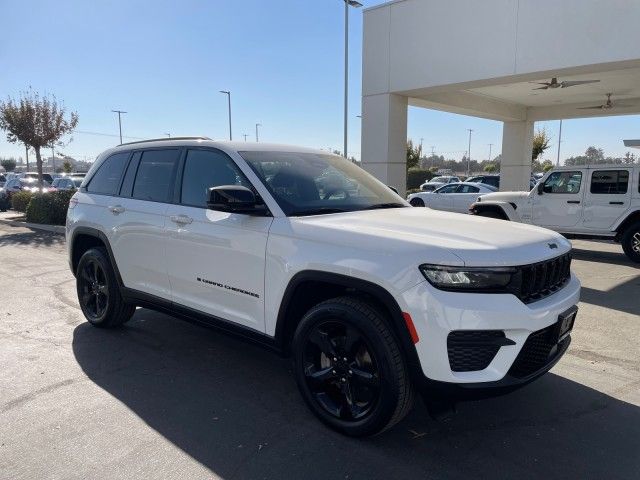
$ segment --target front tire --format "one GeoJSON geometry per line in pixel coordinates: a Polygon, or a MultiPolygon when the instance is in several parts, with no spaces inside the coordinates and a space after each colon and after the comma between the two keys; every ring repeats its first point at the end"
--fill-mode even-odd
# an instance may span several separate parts
{"type": "Polygon", "coordinates": [[[424,201],[420,198],[413,198],[412,200],[411,198],[410,204],[414,207],[425,207],[425,205],[424,201]]]}
{"type": "Polygon", "coordinates": [[[391,427],[402,419],[412,407],[414,394],[407,367],[397,342],[386,322],[383,314],[362,300],[350,297],[339,297],[321,303],[311,309],[302,319],[295,332],[292,345],[295,378],[303,398],[312,411],[323,423],[340,432],[350,436],[365,436],[379,433],[391,427]]]}
{"type": "Polygon", "coordinates": [[[76,270],[76,284],[79,303],[85,318],[94,326],[104,328],[110,328],[119,326],[127,322],[135,311],[135,306],[125,302],[121,296],[115,272],[105,249],[100,247],[87,250],[81,257],[76,270]]]}
{"type": "Polygon", "coordinates": [[[633,261],[640,264],[640,222],[637,222],[626,229],[621,238],[621,244],[626,255],[633,261]]]}

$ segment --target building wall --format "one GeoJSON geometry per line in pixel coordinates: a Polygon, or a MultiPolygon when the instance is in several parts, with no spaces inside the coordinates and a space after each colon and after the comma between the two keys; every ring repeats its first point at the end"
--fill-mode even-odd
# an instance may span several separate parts
{"type": "Polygon", "coordinates": [[[640,16],[640,0],[402,0],[365,10],[364,16],[363,95],[423,89],[572,67],[638,59],[638,20],[640,16]]]}

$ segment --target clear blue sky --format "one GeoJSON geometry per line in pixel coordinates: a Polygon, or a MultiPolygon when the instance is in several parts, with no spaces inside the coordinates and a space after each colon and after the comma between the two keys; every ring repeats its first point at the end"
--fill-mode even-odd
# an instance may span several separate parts
{"type": "MultiPolygon", "coordinates": [[[[253,140],[255,122],[262,123],[261,140],[342,149],[343,0],[141,1],[44,1],[0,0],[3,40],[0,44],[0,97],[14,96],[30,85],[37,91],[53,93],[79,114],[80,121],[72,143],[61,151],[80,159],[91,158],[117,142],[117,137],[92,135],[83,131],[117,135],[117,120],[112,108],[129,111],[123,118],[123,134],[127,137],[156,137],[165,135],[205,135],[222,140],[227,137],[226,97],[217,91],[232,90],[234,140],[240,140],[244,132],[253,140]]],[[[501,145],[501,123],[420,109],[409,110],[409,136],[418,143],[423,136],[425,149],[435,144],[436,153],[459,159],[467,148],[467,128],[474,128],[472,158],[487,158],[489,142],[494,144],[494,154],[499,153],[501,145]]],[[[563,157],[582,153],[589,144],[604,148],[608,155],[623,155],[622,138],[640,138],[640,116],[566,121],[563,132],[563,157]]],[[[352,9],[350,37],[350,154],[360,154],[360,114],[362,11],[352,9]]],[[[23,148],[7,143],[3,134],[0,140],[0,156],[23,156],[23,148]]],[[[555,158],[556,122],[546,125],[554,145],[547,157],[555,158]]],[[[380,4],[381,0],[363,0],[366,6],[380,4]]]]}

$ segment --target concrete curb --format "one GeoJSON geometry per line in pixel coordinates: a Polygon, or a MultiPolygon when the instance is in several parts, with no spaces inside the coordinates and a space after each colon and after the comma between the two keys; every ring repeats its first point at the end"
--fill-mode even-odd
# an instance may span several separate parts
{"type": "Polygon", "coordinates": [[[65,227],[63,226],[41,224],[37,224],[18,221],[6,219],[0,219],[0,224],[4,224],[12,226],[22,227],[45,231],[52,233],[65,235],[65,227]]]}

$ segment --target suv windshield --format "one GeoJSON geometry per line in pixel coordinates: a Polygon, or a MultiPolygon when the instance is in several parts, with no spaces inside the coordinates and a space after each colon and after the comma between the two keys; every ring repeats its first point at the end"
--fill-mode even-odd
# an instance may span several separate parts
{"type": "Polygon", "coordinates": [[[244,151],[239,153],[248,163],[269,191],[287,216],[294,216],[344,212],[369,209],[403,207],[407,206],[391,189],[378,181],[359,167],[339,156],[327,154],[266,151],[244,151]]]}

